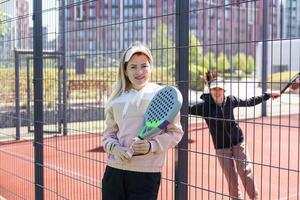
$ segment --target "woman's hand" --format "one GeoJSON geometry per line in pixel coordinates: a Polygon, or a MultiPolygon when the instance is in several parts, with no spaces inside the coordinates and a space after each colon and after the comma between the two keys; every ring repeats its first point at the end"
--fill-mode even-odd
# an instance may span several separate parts
{"type": "Polygon", "coordinates": [[[135,140],[132,145],[132,148],[134,152],[134,155],[148,154],[151,150],[151,143],[147,140],[135,140]]]}
{"type": "Polygon", "coordinates": [[[124,147],[123,147],[119,145],[114,144],[113,148],[112,146],[111,155],[112,153],[115,157],[116,158],[121,161],[123,162],[127,162],[129,161],[131,157],[126,153],[129,149],[130,148],[124,147]]]}

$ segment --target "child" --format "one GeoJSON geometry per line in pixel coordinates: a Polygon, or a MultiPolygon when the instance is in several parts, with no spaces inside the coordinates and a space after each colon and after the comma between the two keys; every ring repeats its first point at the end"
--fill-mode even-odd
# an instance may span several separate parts
{"type": "Polygon", "coordinates": [[[211,135],[219,162],[224,173],[229,186],[229,194],[232,199],[243,199],[243,197],[238,182],[238,173],[240,176],[246,191],[251,199],[257,199],[259,196],[253,177],[252,165],[244,140],[242,131],[235,119],[233,109],[237,107],[243,107],[254,106],[272,97],[272,99],[278,98],[281,94],[268,94],[266,93],[261,96],[253,97],[246,100],[242,100],[234,96],[225,96],[225,83],[221,80],[217,78],[217,74],[209,71],[206,75],[206,79],[209,89],[209,93],[201,96],[201,102],[189,108],[189,114],[198,115],[204,117],[211,135]],[[236,168],[235,170],[234,160],[236,163],[236,168]]]}
{"type": "Polygon", "coordinates": [[[103,143],[104,149],[108,154],[107,166],[102,181],[102,200],[140,200],[142,199],[153,200],[157,199],[161,176],[161,172],[164,162],[165,156],[168,150],[178,144],[183,135],[179,112],[174,120],[167,128],[154,137],[148,140],[144,140],[134,141],[133,138],[137,136],[142,127],[144,114],[148,105],[158,90],[163,87],[150,82],[153,59],[151,53],[148,48],[139,43],[134,44],[125,51],[121,59],[116,87],[109,99],[106,108],[106,128],[104,132],[103,143]],[[130,157],[127,153],[131,145],[135,154],[142,154],[144,155],[130,157]]]}

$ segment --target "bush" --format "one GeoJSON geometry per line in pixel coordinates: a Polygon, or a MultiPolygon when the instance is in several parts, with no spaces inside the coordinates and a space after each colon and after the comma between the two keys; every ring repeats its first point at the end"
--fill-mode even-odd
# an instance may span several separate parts
{"type": "Polygon", "coordinates": [[[175,85],[175,67],[173,66],[170,66],[166,67],[154,67],[152,71],[151,81],[155,82],[159,84],[166,85],[175,85]]]}
{"type": "Polygon", "coordinates": [[[243,73],[245,74],[230,73],[224,73],[223,76],[224,79],[235,79],[250,78],[254,76],[252,75],[247,74],[243,73]]]}
{"type": "Polygon", "coordinates": [[[204,80],[204,76],[207,70],[206,69],[201,67],[197,67],[196,65],[191,65],[190,68],[190,89],[195,90],[203,90],[204,88],[205,83],[204,80]]]}

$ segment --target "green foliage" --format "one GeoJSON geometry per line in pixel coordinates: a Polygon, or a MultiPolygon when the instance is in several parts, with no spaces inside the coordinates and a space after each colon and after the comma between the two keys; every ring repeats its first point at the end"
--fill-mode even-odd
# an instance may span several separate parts
{"type": "Polygon", "coordinates": [[[152,40],[151,45],[152,43],[152,52],[154,61],[154,65],[158,67],[166,67],[172,65],[174,65],[175,61],[175,50],[174,45],[168,32],[168,30],[167,25],[163,23],[159,23],[156,30],[153,34],[152,40]]]}
{"type": "Polygon", "coordinates": [[[118,67],[106,67],[104,68],[87,68],[85,74],[79,74],[81,75],[76,74],[76,72],[74,68],[68,69],[67,74],[69,80],[80,80],[78,79],[85,80],[101,80],[116,81],[116,77],[118,72],[118,67]]]}
{"type": "MultiPolygon", "coordinates": [[[[112,86],[116,79],[118,68],[114,67],[109,67],[107,68],[87,69],[86,74],[82,75],[76,75],[75,69],[68,69],[67,74],[68,80],[100,80],[107,84],[107,89],[110,90],[112,86]]],[[[51,67],[45,67],[43,71],[43,82],[44,108],[52,108],[56,105],[58,98],[58,73],[57,68],[51,67]]],[[[0,100],[0,105],[3,104],[10,105],[14,106],[15,100],[15,72],[14,68],[0,68],[0,81],[6,84],[0,84],[0,96],[2,97],[0,100]]],[[[27,104],[27,80],[26,69],[21,68],[20,73],[20,100],[22,108],[26,108],[27,104]]],[[[95,99],[100,91],[95,92],[93,89],[89,91],[73,91],[70,97],[70,100],[75,99],[75,100],[84,99],[95,99]]],[[[30,74],[30,82],[31,98],[31,102],[33,102],[33,94],[34,90],[33,79],[33,69],[31,65],[30,74]]],[[[103,93],[107,91],[101,91],[103,93]]]]}
{"type": "Polygon", "coordinates": [[[203,61],[202,48],[199,41],[195,35],[191,33],[190,36],[190,47],[189,51],[190,55],[189,59],[189,63],[192,65],[202,66],[203,65],[203,61]]]}
{"type": "Polygon", "coordinates": [[[248,74],[244,74],[230,73],[225,73],[221,75],[224,77],[222,78],[227,79],[236,79],[249,78],[253,77],[252,75],[248,74]]]}
{"type": "Polygon", "coordinates": [[[206,64],[203,62],[202,48],[199,41],[195,35],[196,34],[190,33],[190,44],[189,42],[190,48],[189,50],[190,56],[189,60],[190,66],[189,70],[190,74],[189,73],[190,81],[190,88],[193,90],[203,90],[204,86],[204,78],[203,80],[204,75],[207,70],[208,64],[204,65],[206,64]]]}
{"type": "Polygon", "coordinates": [[[159,84],[166,85],[175,85],[175,68],[173,67],[154,67],[152,71],[151,80],[151,81],[155,82],[159,84]]]}
{"type": "Polygon", "coordinates": [[[217,59],[217,64],[216,69],[217,67],[217,72],[221,73],[225,74],[224,73],[230,69],[230,65],[226,55],[225,56],[222,52],[221,55],[220,53],[217,59]]]}
{"type": "Polygon", "coordinates": [[[253,72],[255,69],[255,64],[254,60],[252,56],[248,56],[247,59],[247,72],[248,74],[253,72]]]}
{"type": "Polygon", "coordinates": [[[216,70],[216,61],[215,54],[212,52],[208,52],[204,57],[204,67],[205,69],[216,70]]]}
{"type": "Polygon", "coordinates": [[[190,82],[190,88],[193,90],[203,90],[204,88],[204,78],[203,78],[207,70],[206,69],[202,67],[198,67],[195,65],[191,65],[190,68],[190,72],[189,76],[190,82]]]}
{"type": "Polygon", "coordinates": [[[234,61],[232,61],[233,65],[233,69],[236,70],[243,70],[241,71],[246,72],[247,63],[246,59],[246,55],[243,53],[239,53],[235,55],[232,60],[234,61]]]}
{"type": "Polygon", "coordinates": [[[233,68],[236,70],[240,70],[244,72],[245,73],[250,74],[254,71],[255,67],[255,63],[253,57],[251,56],[245,57],[247,56],[243,53],[238,53],[240,54],[236,54],[233,58],[233,68]]]}
{"type": "Polygon", "coordinates": [[[0,96],[1,96],[0,100],[0,104],[6,103],[10,103],[14,102],[15,96],[15,83],[14,72],[15,72],[13,68],[0,68],[0,81],[2,84],[0,84],[0,96]],[[4,82],[6,84],[3,84],[4,82]]]}
{"type": "MultiPolygon", "coordinates": [[[[1,22],[3,23],[0,23],[0,34],[6,32],[7,31],[7,27],[5,23],[1,22]]],[[[0,12],[0,21],[6,20],[5,19],[5,17],[3,12],[0,12]]]]}

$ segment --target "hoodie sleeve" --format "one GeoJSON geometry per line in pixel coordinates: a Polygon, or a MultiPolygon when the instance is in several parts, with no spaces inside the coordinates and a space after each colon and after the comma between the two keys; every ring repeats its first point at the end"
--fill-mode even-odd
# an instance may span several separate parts
{"type": "Polygon", "coordinates": [[[111,153],[111,150],[114,145],[119,145],[119,141],[118,140],[117,135],[116,135],[119,129],[118,126],[115,121],[114,118],[112,107],[111,107],[107,110],[106,115],[106,121],[105,119],[106,128],[105,128],[102,141],[104,150],[108,153],[111,153]]]}
{"type": "Polygon", "coordinates": [[[244,100],[242,100],[237,97],[232,96],[233,100],[233,103],[234,107],[248,107],[257,105],[263,102],[264,101],[268,101],[266,100],[270,99],[271,95],[267,93],[264,94],[260,96],[252,97],[248,99],[244,100]]]}
{"type": "Polygon", "coordinates": [[[149,141],[151,144],[151,152],[154,153],[166,152],[169,149],[174,147],[179,143],[182,138],[184,133],[180,122],[180,113],[178,113],[173,122],[168,125],[165,131],[149,140],[149,141]]]}
{"type": "Polygon", "coordinates": [[[205,115],[204,114],[204,100],[201,100],[201,102],[195,105],[191,106],[189,106],[189,114],[201,116],[205,115]]]}

